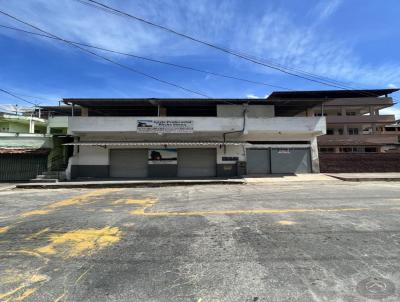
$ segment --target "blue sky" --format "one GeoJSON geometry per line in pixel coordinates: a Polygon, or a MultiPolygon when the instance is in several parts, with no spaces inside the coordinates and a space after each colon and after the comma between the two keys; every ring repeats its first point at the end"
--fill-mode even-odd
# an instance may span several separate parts
{"type": "MultiPolygon", "coordinates": [[[[400,43],[398,39],[400,32],[400,2],[396,0],[303,0],[247,0],[159,0],[111,1],[99,0],[112,6],[221,46],[291,67],[324,76],[362,88],[400,87],[400,43]]],[[[143,56],[299,90],[330,89],[326,86],[293,77],[231,56],[126,18],[113,15],[85,6],[75,0],[34,0],[16,1],[0,0],[0,9],[67,39],[143,56]]],[[[21,95],[31,95],[39,98],[24,97],[29,100],[43,104],[51,104],[63,97],[199,97],[187,92],[144,77],[100,60],[62,43],[0,28],[0,87],[21,95]]],[[[111,59],[166,80],[203,93],[212,97],[264,97],[276,89],[265,86],[236,81],[174,68],[108,53],[100,53],[111,59]]],[[[0,24],[31,29],[0,14],[0,24]]],[[[0,95],[0,104],[24,104],[6,95],[0,95]]],[[[385,111],[395,113],[400,119],[400,106],[385,111]]],[[[394,97],[400,99],[400,93],[395,93],[394,97]]]]}

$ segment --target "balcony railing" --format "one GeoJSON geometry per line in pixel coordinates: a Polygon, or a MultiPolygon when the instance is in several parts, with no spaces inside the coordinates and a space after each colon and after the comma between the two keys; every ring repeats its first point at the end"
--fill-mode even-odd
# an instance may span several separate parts
{"type": "Polygon", "coordinates": [[[395,135],[384,134],[384,135],[376,133],[374,134],[348,135],[324,135],[318,137],[318,143],[322,145],[355,145],[359,144],[364,145],[369,144],[373,145],[378,144],[394,144],[398,143],[398,135],[394,134],[395,135]]]}
{"type": "Polygon", "coordinates": [[[328,125],[331,124],[354,124],[375,123],[390,124],[395,122],[395,115],[363,115],[359,116],[326,116],[326,121],[328,125]]]}

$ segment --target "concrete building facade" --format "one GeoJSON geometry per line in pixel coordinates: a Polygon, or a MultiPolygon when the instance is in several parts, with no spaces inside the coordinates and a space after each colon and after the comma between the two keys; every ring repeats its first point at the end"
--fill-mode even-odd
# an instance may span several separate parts
{"type": "Polygon", "coordinates": [[[70,179],[80,178],[130,178],[217,177],[231,177],[245,175],[258,175],[319,172],[317,137],[326,132],[325,117],[314,116],[294,117],[291,112],[296,105],[297,110],[309,110],[321,101],[290,102],[275,100],[223,99],[64,99],[65,103],[79,109],[80,116],[56,117],[49,119],[49,123],[61,125],[61,119],[67,120],[68,135],[74,136],[74,141],[65,145],[74,146],[74,153],[69,161],[67,174],[70,179]],[[285,112],[289,116],[281,116],[285,112]]]}
{"type": "Polygon", "coordinates": [[[326,117],[327,129],[326,135],[318,136],[319,153],[321,172],[400,172],[400,133],[395,123],[395,116],[390,114],[382,114],[380,110],[393,106],[394,102],[390,95],[399,89],[378,89],[376,90],[328,91],[315,91],[281,92],[276,93],[276,97],[290,101],[306,99],[307,100],[326,100],[316,106],[298,114],[297,116],[322,116],[326,117]]]}

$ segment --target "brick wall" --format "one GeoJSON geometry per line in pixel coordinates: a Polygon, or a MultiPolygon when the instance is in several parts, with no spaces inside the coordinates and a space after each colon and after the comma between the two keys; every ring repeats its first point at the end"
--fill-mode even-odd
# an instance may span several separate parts
{"type": "Polygon", "coordinates": [[[335,173],[358,172],[400,172],[400,153],[325,153],[323,154],[319,153],[320,165],[320,169],[321,173],[335,173]]]}

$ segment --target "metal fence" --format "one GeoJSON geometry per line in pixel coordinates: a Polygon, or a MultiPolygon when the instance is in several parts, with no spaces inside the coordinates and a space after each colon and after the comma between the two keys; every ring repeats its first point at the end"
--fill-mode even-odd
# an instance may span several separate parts
{"type": "Polygon", "coordinates": [[[17,181],[28,180],[34,178],[39,174],[47,170],[47,155],[20,154],[0,154],[0,181],[17,181]]]}

